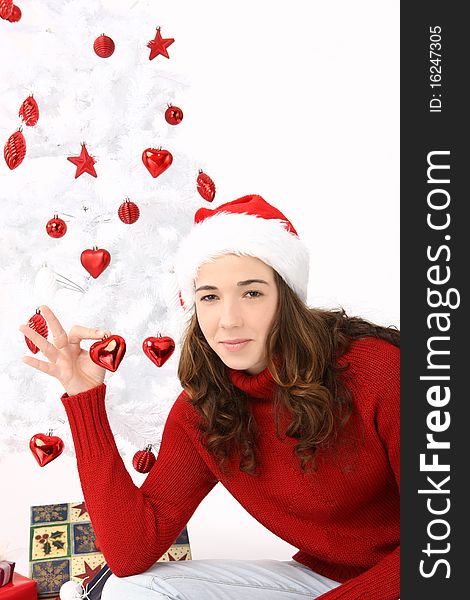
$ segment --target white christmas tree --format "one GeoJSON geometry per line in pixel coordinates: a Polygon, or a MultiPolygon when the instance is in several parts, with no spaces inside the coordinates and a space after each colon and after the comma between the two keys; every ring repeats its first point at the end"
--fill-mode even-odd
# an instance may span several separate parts
{"type": "Polygon", "coordinates": [[[189,229],[195,209],[207,203],[197,191],[196,182],[201,165],[185,155],[185,148],[178,143],[178,129],[184,126],[184,120],[171,126],[163,117],[169,104],[177,106],[180,95],[189,87],[189,78],[172,72],[171,55],[177,51],[177,32],[166,30],[165,23],[154,22],[149,2],[117,2],[69,0],[44,0],[37,2],[23,2],[21,19],[16,23],[0,20],[0,95],[0,131],[4,144],[20,125],[26,142],[26,158],[12,170],[3,159],[0,166],[1,236],[1,294],[2,332],[0,339],[0,457],[6,449],[25,450],[32,435],[51,429],[65,441],[66,452],[74,452],[69,430],[59,396],[63,391],[57,381],[23,364],[20,356],[30,353],[17,326],[28,321],[41,303],[49,305],[67,330],[75,324],[108,329],[126,339],[127,351],[117,372],[107,373],[109,417],[121,451],[157,444],[166,415],[180,389],[176,374],[181,336],[185,325],[171,262],[180,237],[189,229]],[[143,339],[160,334],[175,339],[176,351],[160,369],[142,352],[143,339]],[[111,264],[95,279],[79,262],[83,250],[97,247],[110,252],[111,264]],[[171,166],[154,179],[145,166],[141,156],[146,148],[164,149],[174,157],[171,166]],[[19,106],[32,93],[40,111],[36,126],[27,126],[18,115],[19,106]],[[78,167],[66,158],[79,156],[83,143],[93,159],[97,178],[85,171],[77,177],[78,167]],[[127,197],[139,207],[140,217],[128,225],[118,217],[118,209],[127,197]],[[176,38],[167,48],[168,58],[161,54],[149,59],[154,50],[146,45],[156,36],[158,26],[163,39],[176,38]],[[107,59],[96,55],[93,42],[103,34],[114,40],[115,50],[107,59]],[[67,231],[60,239],[49,236],[45,226],[56,215],[66,223],[67,231]]]}

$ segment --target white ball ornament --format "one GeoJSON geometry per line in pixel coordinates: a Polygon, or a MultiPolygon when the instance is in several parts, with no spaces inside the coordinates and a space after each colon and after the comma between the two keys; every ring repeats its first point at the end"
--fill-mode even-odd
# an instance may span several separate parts
{"type": "Polygon", "coordinates": [[[45,304],[53,301],[58,288],[54,272],[46,265],[43,265],[38,271],[35,278],[34,291],[36,304],[45,304]]]}
{"type": "Polygon", "coordinates": [[[67,581],[61,586],[59,594],[60,600],[82,600],[82,593],[83,589],[80,583],[73,581],[67,581]]]}

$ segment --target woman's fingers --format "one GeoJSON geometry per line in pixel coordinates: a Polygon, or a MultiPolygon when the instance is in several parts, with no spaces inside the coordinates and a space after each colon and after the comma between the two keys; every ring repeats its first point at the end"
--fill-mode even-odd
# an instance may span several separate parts
{"type": "Polygon", "coordinates": [[[67,345],[68,341],[67,335],[61,324],[55,315],[49,307],[45,305],[41,305],[39,308],[46,321],[51,332],[53,338],[54,346],[59,349],[63,348],[67,345]]]}
{"type": "Polygon", "coordinates": [[[26,364],[38,370],[48,374],[56,377],[56,367],[51,363],[46,362],[33,357],[27,356],[23,356],[22,361],[26,364]]]}
{"type": "Polygon", "coordinates": [[[41,335],[27,325],[21,325],[19,329],[27,338],[31,340],[52,363],[55,363],[58,357],[59,353],[58,349],[54,346],[46,339],[41,335]]]}
{"type": "Polygon", "coordinates": [[[74,344],[79,344],[81,340],[90,339],[101,339],[107,335],[111,335],[111,332],[108,330],[98,329],[75,325],[70,331],[68,337],[69,343],[74,344]]]}

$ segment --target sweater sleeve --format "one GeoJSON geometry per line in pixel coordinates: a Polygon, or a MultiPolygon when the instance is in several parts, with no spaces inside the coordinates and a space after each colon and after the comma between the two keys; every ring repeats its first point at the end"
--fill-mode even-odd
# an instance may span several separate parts
{"type": "Polygon", "coordinates": [[[141,573],[146,570],[160,558],[174,542],[199,504],[218,481],[201,458],[185,429],[184,404],[178,399],[171,409],[165,424],[159,452],[155,463],[141,487],[134,484],[119,454],[107,417],[105,405],[106,384],[70,397],[66,393],[61,398],[68,416],[75,448],[79,475],[86,504],[100,549],[113,573],[120,577],[141,573]]]}
{"type": "MultiPolygon", "coordinates": [[[[381,342],[386,345],[386,357],[380,361],[380,377],[376,373],[372,380],[380,382],[380,387],[374,389],[371,394],[373,400],[376,429],[388,456],[391,467],[398,487],[400,486],[400,350],[394,346],[381,342]]],[[[400,596],[400,547],[397,547],[369,570],[320,596],[317,600],[398,600],[400,596]]]]}

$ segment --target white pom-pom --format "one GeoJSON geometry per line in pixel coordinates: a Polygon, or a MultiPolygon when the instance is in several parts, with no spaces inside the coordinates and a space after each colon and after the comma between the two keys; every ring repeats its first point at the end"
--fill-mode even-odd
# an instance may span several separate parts
{"type": "Polygon", "coordinates": [[[82,591],[83,589],[80,583],[73,581],[68,581],[63,584],[60,589],[59,596],[61,600],[81,600],[82,596],[82,591]]]}

